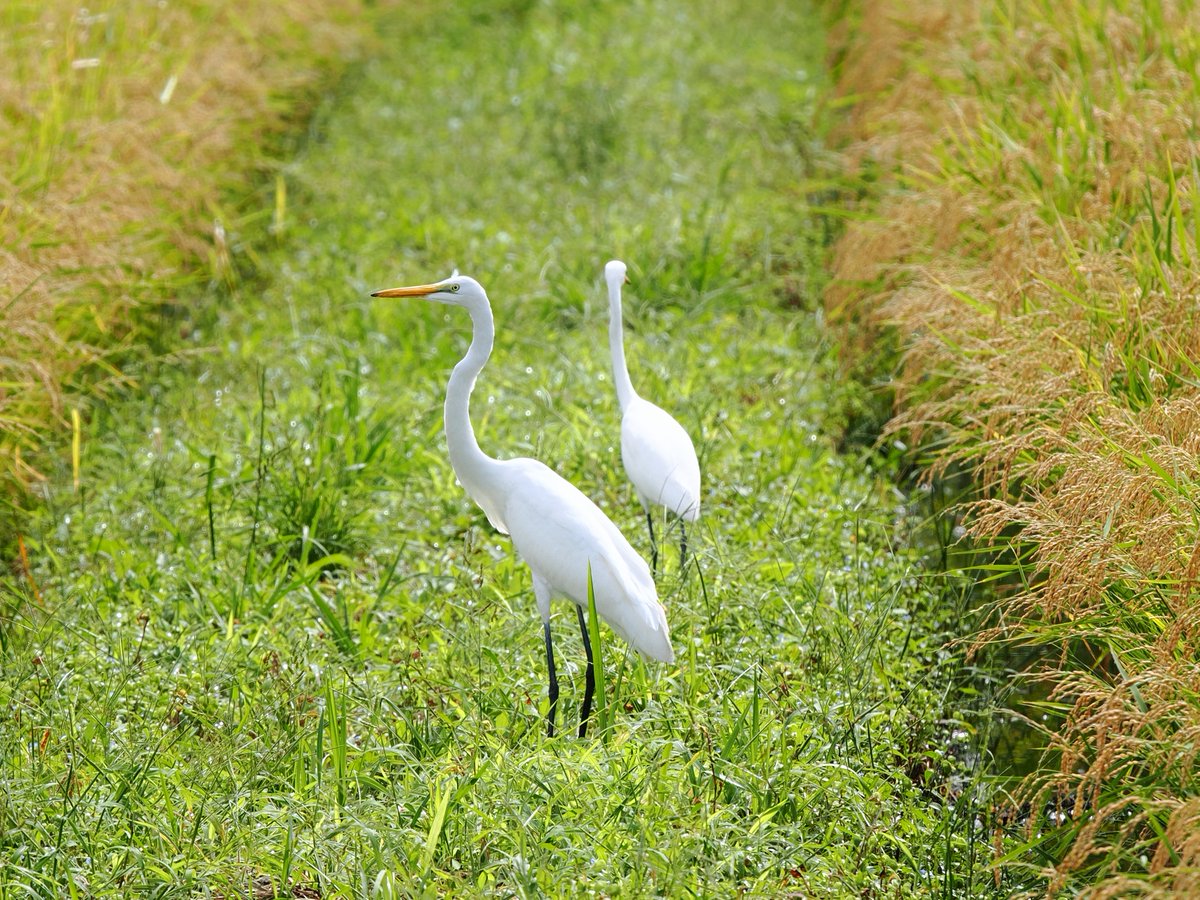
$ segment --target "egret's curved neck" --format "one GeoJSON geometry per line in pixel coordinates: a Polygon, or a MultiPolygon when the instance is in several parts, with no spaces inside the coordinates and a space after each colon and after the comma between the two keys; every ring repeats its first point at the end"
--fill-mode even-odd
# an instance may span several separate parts
{"type": "Polygon", "coordinates": [[[632,386],[626,362],[623,345],[623,331],[621,289],[620,283],[612,279],[608,284],[610,308],[609,337],[614,382],[620,408],[623,412],[628,405],[637,395],[632,386]]]}
{"type": "Polygon", "coordinates": [[[490,307],[485,300],[482,304],[467,306],[473,325],[472,341],[466,354],[455,367],[448,381],[444,410],[444,424],[450,460],[458,479],[472,496],[476,499],[486,483],[485,472],[498,462],[480,449],[470,420],[469,401],[478,375],[490,357],[494,338],[494,323],[490,307]]]}

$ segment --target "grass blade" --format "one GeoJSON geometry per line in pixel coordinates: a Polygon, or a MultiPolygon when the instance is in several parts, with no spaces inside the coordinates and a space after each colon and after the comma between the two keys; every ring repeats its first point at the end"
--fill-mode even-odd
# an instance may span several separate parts
{"type": "Polygon", "coordinates": [[[448,807],[456,787],[456,780],[451,778],[447,783],[438,800],[430,826],[422,858],[420,870],[422,877],[428,874],[431,867],[436,848],[442,832],[448,807]]]}
{"type": "Polygon", "coordinates": [[[609,729],[609,711],[606,693],[599,620],[596,608],[591,565],[589,561],[587,575],[588,615],[588,624],[589,640],[592,652],[596,688],[595,699],[599,738],[605,739],[609,729]]]}

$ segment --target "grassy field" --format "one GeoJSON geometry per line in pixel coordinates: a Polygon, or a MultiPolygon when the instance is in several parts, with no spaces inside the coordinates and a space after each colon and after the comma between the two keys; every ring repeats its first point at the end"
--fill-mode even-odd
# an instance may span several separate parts
{"type": "Polygon", "coordinates": [[[844,327],[849,365],[893,390],[899,409],[891,431],[917,447],[933,473],[969,474],[978,489],[965,521],[978,549],[972,561],[1000,587],[993,628],[980,637],[1020,645],[1045,702],[1027,710],[1048,752],[1020,795],[1028,845],[1007,862],[1036,873],[1049,893],[1082,891],[1097,895],[1194,896],[1200,889],[1200,790],[1195,759],[1200,720],[1198,581],[1200,574],[1200,326],[1196,296],[1200,205],[1195,123],[1200,120],[1200,6],[1187,0],[1056,3],[1005,2],[840,4],[839,90],[853,104],[843,132],[847,161],[866,183],[867,200],[839,244],[827,309],[844,327]]]}
{"type": "Polygon", "coordinates": [[[86,417],[92,404],[130,377],[124,365],[151,341],[170,348],[174,340],[149,313],[193,295],[207,280],[228,277],[229,245],[250,225],[236,199],[247,191],[250,178],[269,168],[281,133],[295,126],[311,106],[314,92],[359,51],[372,30],[363,0],[290,0],[275,4],[240,4],[227,0],[175,0],[160,3],[102,0],[84,5],[67,0],[6,0],[0,15],[0,321],[0,550],[7,551],[14,523],[46,466],[42,450],[72,431],[74,416],[86,417]]]}
{"type": "Polygon", "coordinates": [[[974,781],[973,733],[961,720],[962,659],[943,646],[964,612],[961,597],[923,577],[928,562],[914,539],[925,513],[893,489],[890,470],[833,451],[838,424],[826,418],[837,380],[818,316],[826,224],[805,205],[821,146],[822,43],[814,12],[801,3],[707,3],[642,0],[626,5],[497,4],[385,24],[386,53],[363,66],[316,118],[309,147],[263,195],[272,228],[257,231],[259,279],[191,298],[166,321],[192,337],[176,357],[139,373],[139,386],[95,413],[24,528],[29,569],[0,588],[0,897],[346,896],[946,896],[1010,891],[988,867],[993,840],[974,781]],[[468,321],[451,309],[366,299],[369,289],[440,278],[457,265],[490,288],[498,322],[497,350],[477,389],[473,414],[483,447],[502,456],[535,455],[584,488],[646,552],[642,516],[620,469],[600,267],[614,254],[630,262],[627,350],[638,390],[673,411],[695,436],[704,473],[705,511],[687,572],[669,548],[659,586],[672,626],[677,663],[645,665],[604,632],[611,729],[582,742],[570,735],[583,654],[567,607],[555,614],[567,736],[546,738],[544,651],[527,571],[454,482],[441,437],[442,386],[465,345],[468,321]]]}

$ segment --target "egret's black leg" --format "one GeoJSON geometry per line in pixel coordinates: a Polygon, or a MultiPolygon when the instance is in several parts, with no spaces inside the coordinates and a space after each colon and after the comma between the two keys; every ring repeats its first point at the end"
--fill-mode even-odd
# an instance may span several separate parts
{"type": "Polygon", "coordinates": [[[585,676],[585,693],[580,715],[580,722],[578,734],[580,739],[585,738],[588,724],[590,717],[595,685],[595,680],[592,651],[587,621],[581,606],[576,606],[587,662],[585,676]]]}
{"type": "Polygon", "coordinates": [[[558,695],[559,691],[553,652],[550,625],[548,620],[544,624],[544,635],[549,678],[549,702],[547,732],[549,737],[553,737],[555,732],[555,724],[558,695]]]}
{"type": "Polygon", "coordinates": [[[681,539],[680,546],[680,568],[681,572],[685,572],[687,549],[687,538],[684,520],[680,518],[681,539]]]}
{"type": "Polygon", "coordinates": [[[652,571],[655,576],[657,575],[658,552],[657,544],[655,538],[653,524],[653,516],[648,508],[646,512],[646,517],[649,530],[652,558],[652,571]]]}

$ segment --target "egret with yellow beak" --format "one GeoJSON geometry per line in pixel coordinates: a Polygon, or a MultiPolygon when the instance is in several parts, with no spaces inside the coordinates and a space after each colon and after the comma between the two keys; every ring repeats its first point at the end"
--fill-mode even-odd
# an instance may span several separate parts
{"type": "Polygon", "coordinates": [[[531,570],[534,595],[542,620],[549,679],[548,735],[554,735],[558,690],[550,626],[550,600],[556,594],[574,602],[587,656],[585,695],[578,736],[585,737],[595,684],[592,656],[585,613],[588,602],[588,574],[590,569],[597,614],[620,636],[646,657],[670,663],[674,658],[667,621],[649,568],[610,519],[580,490],[539,461],[529,458],[498,460],[480,450],[469,415],[469,402],[477,377],[490,357],[494,336],[494,320],[488,296],[481,285],[471,277],[456,274],[437,283],[377,291],[371,296],[381,298],[413,297],[464,308],[472,319],[472,339],[466,354],[454,368],[448,382],[444,410],[444,423],[450,462],[459,481],[498,531],[508,536],[531,570]]]}

